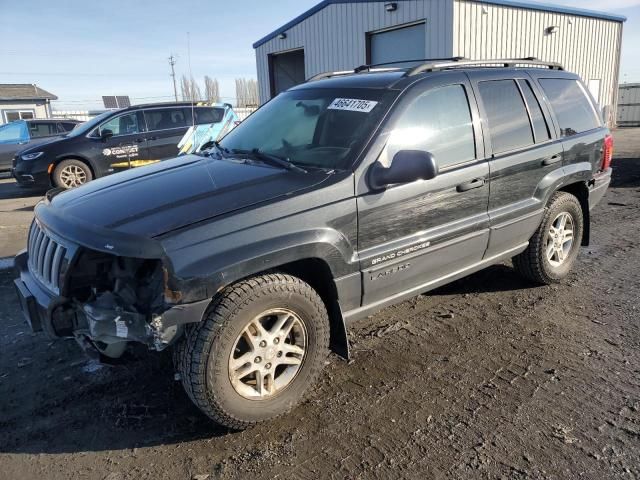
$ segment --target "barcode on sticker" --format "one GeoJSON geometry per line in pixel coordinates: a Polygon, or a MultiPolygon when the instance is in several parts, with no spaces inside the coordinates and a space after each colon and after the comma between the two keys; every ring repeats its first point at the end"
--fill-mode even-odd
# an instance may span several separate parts
{"type": "Polygon", "coordinates": [[[376,106],[378,102],[369,100],[354,99],[340,98],[336,98],[328,107],[329,110],[340,110],[360,112],[366,113],[370,112],[376,106]]]}
{"type": "Polygon", "coordinates": [[[128,328],[125,321],[119,320],[120,317],[117,317],[115,321],[116,325],[116,335],[117,337],[126,338],[128,335],[128,328]]]}

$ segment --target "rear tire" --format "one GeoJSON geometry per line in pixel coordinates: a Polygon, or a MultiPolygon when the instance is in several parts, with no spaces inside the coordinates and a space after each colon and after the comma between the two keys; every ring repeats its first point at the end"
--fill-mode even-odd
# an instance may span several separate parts
{"type": "Polygon", "coordinates": [[[85,184],[93,179],[92,171],[87,164],[80,160],[74,159],[67,159],[59,163],[54,170],[52,178],[53,185],[58,188],[70,189],[85,184]]]}
{"type": "Polygon", "coordinates": [[[274,273],[250,278],[225,289],[212,303],[204,320],[189,327],[174,350],[174,364],[181,374],[182,383],[191,400],[207,415],[221,425],[240,430],[286,413],[299,403],[318,378],[328,354],[329,326],[327,311],[319,295],[306,283],[294,276],[274,273]]]}
{"type": "Polygon", "coordinates": [[[556,192],[551,198],[546,208],[541,224],[531,238],[525,251],[513,258],[513,263],[517,272],[527,279],[540,284],[549,284],[561,282],[569,273],[579,252],[584,228],[583,214],[580,203],[574,195],[564,192],[556,192]]]}

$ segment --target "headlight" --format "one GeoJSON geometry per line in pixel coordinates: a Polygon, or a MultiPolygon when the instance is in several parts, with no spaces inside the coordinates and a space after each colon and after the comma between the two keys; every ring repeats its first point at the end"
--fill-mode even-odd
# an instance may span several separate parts
{"type": "Polygon", "coordinates": [[[33,160],[38,158],[43,155],[44,152],[32,152],[34,153],[30,153],[22,155],[21,154],[21,159],[24,160],[33,160]]]}

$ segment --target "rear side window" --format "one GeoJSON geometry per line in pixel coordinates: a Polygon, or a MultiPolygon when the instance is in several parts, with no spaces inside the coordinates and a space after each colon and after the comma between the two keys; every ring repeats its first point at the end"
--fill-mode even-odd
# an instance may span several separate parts
{"type": "Polygon", "coordinates": [[[183,128],[189,125],[188,124],[184,110],[180,108],[160,108],[162,109],[145,110],[144,114],[148,130],[150,131],[165,130],[177,128],[183,128]]]}
{"type": "Polygon", "coordinates": [[[69,132],[74,129],[77,124],[73,123],[65,122],[59,122],[58,125],[58,132],[61,133],[65,133],[69,132]]]}
{"type": "Polygon", "coordinates": [[[423,150],[432,153],[440,168],[475,159],[476,155],[472,118],[466,93],[463,85],[449,85],[428,90],[415,99],[407,108],[394,126],[387,145],[387,157],[383,162],[389,164],[397,151],[406,149],[423,150]]]}
{"type": "Polygon", "coordinates": [[[494,153],[500,153],[528,146],[534,143],[533,135],[529,118],[522,96],[514,80],[503,80],[479,82],[479,91],[486,111],[492,145],[494,153]]]}
{"type": "Polygon", "coordinates": [[[519,80],[518,82],[527,104],[529,111],[531,120],[534,130],[535,142],[538,143],[546,141],[550,139],[550,133],[539,103],[528,81],[524,80],[519,80]]]}
{"type": "Polygon", "coordinates": [[[195,108],[195,124],[208,124],[217,123],[222,121],[224,116],[224,111],[222,108],[204,107],[195,108]]]}
{"type": "Polygon", "coordinates": [[[578,81],[570,79],[540,79],[539,82],[551,104],[560,126],[562,136],[570,136],[599,127],[600,123],[592,104],[581,87],[578,81]]]}
{"type": "Polygon", "coordinates": [[[55,135],[58,133],[55,123],[45,122],[31,122],[29,125],[30,136],[33,138],[38,138],[42,137],[55,135]]]}

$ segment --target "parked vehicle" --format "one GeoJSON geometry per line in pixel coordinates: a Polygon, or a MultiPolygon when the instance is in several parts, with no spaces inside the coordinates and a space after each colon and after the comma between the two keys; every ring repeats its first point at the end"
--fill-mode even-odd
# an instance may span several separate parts
{"type": "Polygon", "coordinates": [[[223,108],[185,102],[179,103],[138,105],[118,110],[108,111],[86,122],[64,137],[44,145],[28,148],[15,157],[12,173],[20,186],[54,187],[67,189],[79,186],[92,180],[112,173],[158,162],[165,159],[175,157],[179,151],[177,144],[191,125],[208,124],[221,121],[225,113],[223,108]]]}
{"type": "Polygon", "coordinates": [[[15,282],[24,313],[34,331],[44,330],[54,337],[74,337],[89,353],[118,358],[131,343],[141,343],[157,351],[173,345],[176,365],[188,395],[202,411],[219,423],[238,429],[282,415],[299,402],[319,377],[329,349],[348,357],[347,324],[375,311],[512,257],[515,269],[532,282],[549,285],[566,277],[590,235],[590,210],[603,197],[611,178],[612,138],[598,114],[597,107],[577,75],[563,71],[558,65],[528,60],[505,60],[503,69],[490,62],[432,62],[410,69],[379,70],[365,65],[352,74],[329,73],[284,92],[258,110],[202,156],[191,155],[105,179],[69,192],[51,194],[37,206],[26,249],[15,258],[20,277],[15,282]]]}
{"type": "Polygon", "coordinates": [[[231,105],[227,103],[223,104],[215,104],[215,106],[223,109],[224,113],[221,119],[213,123],[197,125],[190,127],[178,143],[179,155],[200,152],[202,148],[220,140],[240,122],[231,105]]]}
{"type": "Polygon", "coordinates": [[[12,166],[12,161],[16,153],[21,150],[51,140],[51,138],[64,135],[74,129],[80,122],[74,120],[62,119],[31,119],[27,120],[18,120],[4,125],[0,125],[0,172],[5,171],[10,171],[12,166]]]}

